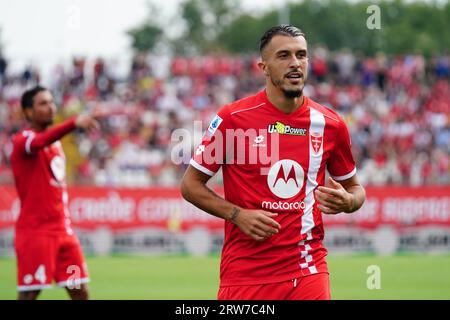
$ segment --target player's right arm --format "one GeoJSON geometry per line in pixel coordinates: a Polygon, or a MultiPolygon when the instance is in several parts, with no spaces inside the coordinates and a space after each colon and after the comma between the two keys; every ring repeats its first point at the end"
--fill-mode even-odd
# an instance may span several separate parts
{"type": "Polygon", "coordinates": [[[215,216],[231,222],[238,226],[241,231],[255,240],[262,241],[270,237],[274,234],[278,232],[281,227],[273,218],[278,214],[260,210],[249,210],[241,208],[224,199],[212,190],[206,185],[207,181],[212,177],[196,169],[191,165],[189,165],[181,182],[181,192],[184,198],[191,203],[202,210],[207,212],[215,216]]]}
{"type": "Polygon", "coordinates": [[[280,225],[272,218],[278,214],[259,210],[250,210],[239,207],[221,197],[208,187],[206,184],[211,177],[218,171],[220,167],[225,161],[227,152],[226,143],[226,129],[231,129],[229,114],[226,108],[222,108],[213,120],[204,136],[201,144],[196,150],[193,158],[181,182],[181,193],[186,200],[207,213],[234,223],[243,233],[258,241],[262,241],[278,232],[280,225]]]}
{"type": "Polygon", "coordinates": [[[42,132],[24,131],[21,139],[16,139],[17,148],[29,155],[53,143],[72,131],[77,128],[80,128],[88,131],[92,131],[98,129],[99,125],[96,119],[104,115],[104,110],[102,109],[96,108],[92,113],[82,114],[67,120],[60,124],[52,127],[42,132]]]}

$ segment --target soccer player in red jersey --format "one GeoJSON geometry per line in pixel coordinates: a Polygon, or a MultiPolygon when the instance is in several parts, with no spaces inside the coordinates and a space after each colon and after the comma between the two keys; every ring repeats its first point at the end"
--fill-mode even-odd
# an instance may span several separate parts
{"type": "Polygon", "coordinates": [[[97,108],[90,114],[83,114],[51,127],[56,111],[56,107],[51,93],[45,88],[38,86],[25,92],[21,100],[23,112],[30,124],[30,128],[22,131],[13,137],[13,150],[11,156],[11,163],[17,191],[21,202],[20,214],[16,223],[15,244],[18,272],[18,299],[36,299],[42,289],[51,287],[53,279],[59,285],[65,287],[72,299],[88,299],[88,289],[86,284],[89,280],[85,262],[79,242],[71,226],[68,208],[68,196],[65,178],[65,157],[59,139],[77,128],[85,129],[89,131],[98,129],[96,118],[103,115],[103,110],[97,108]]]}
{"type": "Polygon", "coordinates": [[[188,167],[181,184],[181,191],[184,198],[201,209],[225,220],[225,238],[221,257],[219,299],[330,299],[329,275],[325,258],[328,253],[322,243],[325,234],[321,214],[351,213],[359,209],[365,200],[365,191],[358,181],[347,127],[341,117],[334,111],[317,103],[302,94],[308,71],[307,42],[303,33],[294,26],[282,25],[271,28],[262,36],[260,44],[261,61],[259,66],[266,79],[266,88],[255,95],[234,102],[222,107],[209,126],[188,167]],[[206,186],[207,181],[217,172],[222,167],[225,200],[206,186]],[[330,174],[326,188],[325,173],[326,169],[330,174]]]}

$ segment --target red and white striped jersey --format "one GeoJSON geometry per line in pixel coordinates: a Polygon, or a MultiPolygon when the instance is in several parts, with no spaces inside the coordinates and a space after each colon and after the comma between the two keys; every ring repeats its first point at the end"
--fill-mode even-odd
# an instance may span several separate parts
{"type": "Polygon", "coordinates": [[[279,213],[274,219],[281,225],[280,232],[262,242],[255,241],[240,231],[238,227],[231,222],[225,221],[225,235],[221,263],[221,286],[261,284],[282,281],[320,272],[328,272],[325,258],[327,251],[322,244],[324,233],[321,213],[317,206],[314,192],[317,187],[324,184],[326,168],[335,180],[340,181],[350,178],[357,172],[351,150],[351,144],[347,128],[342,118],[333,111],[305,97],[302,105],[290,114],[285,114],[274,106],[268,99],[265,90],[253,96],[223,106],[209,126],[190,163],[194,167],[204,173],[213,176],[222,166],[225,199],[238,206],[248,209],[259,209],[279,213]]]}

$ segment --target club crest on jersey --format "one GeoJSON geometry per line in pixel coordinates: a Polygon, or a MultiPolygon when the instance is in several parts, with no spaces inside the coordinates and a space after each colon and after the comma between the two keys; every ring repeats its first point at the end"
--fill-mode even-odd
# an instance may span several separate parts
{"type": "Polygon", "coordinates": [[[307,129],[303,128],[298,128],[287,125],[277,120],[275,124],[269,124],[268,127],[268,133],[275,133],[288,135],[305,136],[307,131],[307,129]]]}
{"type": "Polygon", "coordinates": [[[213,136],[215,132],[220,125],[223,120],[220,116],[216,115],[211,122],[208,128],[207,133],[209,136],[213,136]]]}
{"type": "Polygon", "coordinates": [[[319,132],[311,132],[310,135],[310,139],[311,145],[313,149],[315,154],[319,154],[322,146],[323,141],[323,137],[321,133],[319,132]]]}

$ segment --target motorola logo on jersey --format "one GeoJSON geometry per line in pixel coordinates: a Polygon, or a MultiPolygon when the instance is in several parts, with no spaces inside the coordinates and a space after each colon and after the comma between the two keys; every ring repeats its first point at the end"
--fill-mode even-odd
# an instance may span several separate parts
{"type": "Polygon", "coordinates": [[[304,172],[301,166],[295,161],[288,159],[284,159],[275,163],[270,169],[267,178],[267,182],[270,189],[273,194],[280,198],[285,199],[291,198],[299,193],[303,186],[304,176],[304,172]]]}

